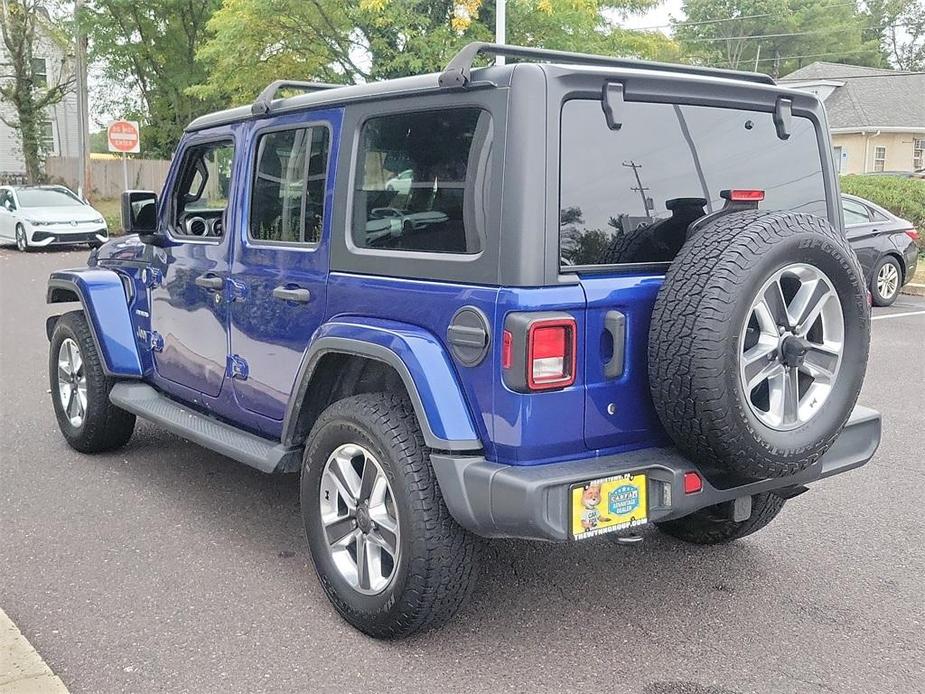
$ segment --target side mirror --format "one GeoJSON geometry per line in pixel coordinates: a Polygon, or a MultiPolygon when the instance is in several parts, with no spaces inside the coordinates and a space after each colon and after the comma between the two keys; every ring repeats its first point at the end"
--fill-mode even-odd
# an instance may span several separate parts
{"type": "Polygon", "coordinates": [[[155,193],[150,191],[129,190],[122,193],[121,200],[121,214],[123,230],[126,234],[133,233],[138,234],[142,242],[159,246],[166,245],[167,237],[158,233],[157,220],[157,197],[155,193]]]}
{"type": "Polygon", "coordinates": [[[4,201],[3,206],[7,211],[11,212],[15,211],[15,205],[12,200],[8,199],[4,201]]]}

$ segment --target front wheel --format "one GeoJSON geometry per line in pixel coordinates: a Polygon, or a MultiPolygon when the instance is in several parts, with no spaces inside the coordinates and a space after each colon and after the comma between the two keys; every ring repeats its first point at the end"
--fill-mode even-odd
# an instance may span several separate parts
{"type": "Polygon", "coordinates": [[[874,306],[885,307],[894,303],[899,293],[902,283],[902,270],[895,258],[888,256],[880,261],[875,268],[871,282],[871,296],[874,306]]]}
{"type": "Polygon", "coordinates": [[[21,252],[29,252],[31,249],[25,229],[22,224],[17,224],[15,231],[15,238],[17,249],[21,252]]]}
{"type": "Polygon", "coordinates": [[[131,438],[136,416],[112,405],[108,397],[115,380],[105,375],[89,326],[83,313],[78,311],[66,314],[57,321],[52,334],[49,357],[49,375],[52,400],[59,427],[68,443],[75,450],[85,453],[103,452],[121,447],[131,438]]]}
{"type": "Polygon", "coordinates": [[[442,498],[413,409],[403,397],[382,393],[357,395],[334,403],[321,414],[314,427],[305,450],[301,480],[301,508],[314,566],[327,596],[341,616],[359,630],[375,638],[399,638],[443,624],[453,616],[466,599],[476,574],[476,540],[452,519],[442,498]]]}

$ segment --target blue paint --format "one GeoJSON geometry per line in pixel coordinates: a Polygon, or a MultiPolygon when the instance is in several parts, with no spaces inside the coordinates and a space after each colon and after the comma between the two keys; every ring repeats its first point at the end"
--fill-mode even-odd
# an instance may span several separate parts
{"type": "Polygon", "coordinates": [[[50,275],[49,285],[72,288],[80,298],[92,330],[99,345],[105,369],[114,376],[140,377],[143,373],[124,287],[119,274],[113,270],[96,268],[82,268],[80,269],[55,271],[50,275]]]}
{"type": "Polygon", "coordinates": [[[458,381],[453,364],[443,344],[429,331],[413,325],[367,317],[357,317],[353,323],[347,315],[325,323],[314,337],[313,342],[327,338],[339,338],[381,346],[395,354],[407,368],[421,401],[426,419],[435,436],[450,441],[470,441],[479,439],[458,381]]]}

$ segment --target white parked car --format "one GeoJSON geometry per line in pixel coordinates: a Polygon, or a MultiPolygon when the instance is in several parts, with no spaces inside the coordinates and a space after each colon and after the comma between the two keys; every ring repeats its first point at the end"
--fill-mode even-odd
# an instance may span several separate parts
{"type": "Polygon", "coordinates": [[[108,229],[103,215],[64,186],[1,186],[0,191],[0,240],[15,240],[17,247],[20,251],[27,251],[31,248],[48,246],[54,244],[89,244],[92,248],[108,240],[108,229]]]}

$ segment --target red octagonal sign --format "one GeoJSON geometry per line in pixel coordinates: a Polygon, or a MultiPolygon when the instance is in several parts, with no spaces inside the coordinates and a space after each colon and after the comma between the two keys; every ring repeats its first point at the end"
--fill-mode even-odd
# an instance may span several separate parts
{"type": "Polygon", "coordinates": [[[108,148],[110,152],[132,153],[136,153],[140,152],[140,130],[138,121],[116,120],[109,124],[107,131],[108,141],[108,148]]]}

